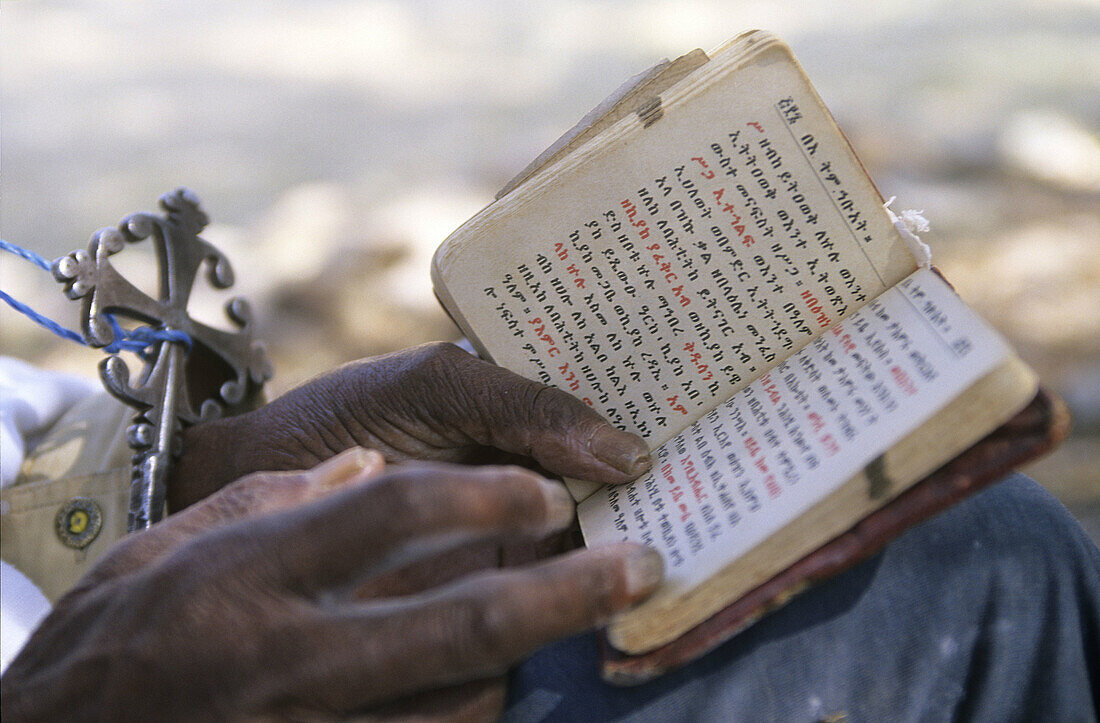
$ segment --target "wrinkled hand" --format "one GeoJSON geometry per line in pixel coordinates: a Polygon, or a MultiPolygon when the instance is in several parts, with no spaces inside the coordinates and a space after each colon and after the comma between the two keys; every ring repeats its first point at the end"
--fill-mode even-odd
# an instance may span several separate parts
{"type": "Polygon", "coordinates": [[[4,718],[59,718],[73,714],[102,719],[225,718],[367,712],[383,717],[417,712],[470,715],[491,712],[503,699],[501,676],[507,667],[550,640],[592,627],[648,594],[660,580],[660,558],[652,550],[629,544],[580,551],[526,568],[483,571],[409,595],[360,599],[355,591],[410,564],[456,548],[545,535],[570,523],[573,506],[563,487],[516,467],[464,467],[437,464],[405,465],[384,471],[380,456],[355,449],[309,472],[253,475],[116,547],[52,612],[2,678],[4,718]]]}
{"type": "Polygon", "coordinates": [[[305,470],[350,447],[359,446],[380,450],[388,461],[420,460],[469,463],[501,460],[499,452],[530,458],[550,473],[608,483],[624,482],[644,472],[650,464],[647,448],[639,438],[614,428],[586,405],[565,393],[528,380],[476,358],[449,344],[432,344],[345,365],[294,390],[254,412],[189,428],[185,434],[183,455],[174,471],[169,493],[169,507],[176,511],[206,496],[232,480],[259,470],[305,470]]]}

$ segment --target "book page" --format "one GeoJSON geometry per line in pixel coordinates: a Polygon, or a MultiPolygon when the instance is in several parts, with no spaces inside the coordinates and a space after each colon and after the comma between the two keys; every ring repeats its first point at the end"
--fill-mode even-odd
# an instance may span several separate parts
{"type": "Polygon", "coordinates": [[[658,445],[822,333],[832,323],[851,314],[916,268],[911,254],[880,207],[882,201],[785,46],[767,43],[759,55],[741,64],[713,58],[638,117],[627,118],[468,222],[436,255],[437,292],[481,352],[507,368],[575,394],[614,423],[658,445]]]}
{"type": "Polygon", "coordinates": [[[857,473],[997,365],[1010,353],[1002,340],[968,309],[936,273],[923,268],[800,352],[735,395],[656,451],[653,471],[632,483],[598,490],[578,506],[578,516],[589,547],[622,540],[639,540],[659,550],[666,560],[667,586],[645,605],[660,605],[708,578],[779,530],[857,473]]]}
{"type": "Polygon", "coordinates": [[[540,170],[571,152],[609,126],[634,110],[640,97],[651,99],[701,65],[709,60],[703,51],[696,49],[670,62],[666,60],[630,79],[589,113],[573,128],[556,141],[497,193],[495,198],[501,198],[540,170]]]}

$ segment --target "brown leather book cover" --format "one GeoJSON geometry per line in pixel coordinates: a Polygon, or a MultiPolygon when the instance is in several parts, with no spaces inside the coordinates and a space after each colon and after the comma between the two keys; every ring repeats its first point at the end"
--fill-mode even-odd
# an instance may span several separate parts
{"type": "Polygon", "coordinates": [[[607,682],[618,685],[639,685],[699,658],[816,583],[829,578],[874,555],[904,531],[1001,478],[1015,468],[1052,450],[1068,435],[1071,416],[1060,397],[1041,387],[1037,395],[1021,412],[966,451],[833,540],[737,600],[678,639],[642,655],[627,655],[615,649],[601,636],[601,674],[607,682]]]}

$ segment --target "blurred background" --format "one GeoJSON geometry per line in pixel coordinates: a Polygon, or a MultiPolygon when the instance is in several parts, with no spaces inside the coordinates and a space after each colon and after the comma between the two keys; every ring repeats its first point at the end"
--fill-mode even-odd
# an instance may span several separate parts
{"type": "MultiPolygon", "coordinates": [[[[229,254],[238,276],[234,292],[248,295],[276,365],[275,394],[339,362],[457,335],[431,296],[429,255],[448,233],[489,201],[499,187],[630,75],[696,47],[708,49],[749,28],[771,29],[789,42],[885,196],[897,195],[896,209],[924,209],[935,260],[967,300],[1003,332],[1075,412],[1075,436],[1054,455],[1030,468],[1100,539],[1100,4],[1095,0],[879,0],[721,1],[659,0],[443,2],[439,0],[310,0],[147,2],[0,0],[0,231],[5,239],[51,258],[86,245],[91,233],[137,210],[155,210],[158,196],[182,184],[196,190],[213,222],[204,236],[229,254]]],[[[100,354],[55,338],[5,307],[0,312],[0,351],[53,368],[92,374],[100,354]]],[[[77,327],[76,304],[66,301],[49,275],[10,255],[0,256],[0,288],[71,327],[77,327]]],[[[196,298],[195,315],[214,321],[222,298],[211,290],[196,298]]]]}

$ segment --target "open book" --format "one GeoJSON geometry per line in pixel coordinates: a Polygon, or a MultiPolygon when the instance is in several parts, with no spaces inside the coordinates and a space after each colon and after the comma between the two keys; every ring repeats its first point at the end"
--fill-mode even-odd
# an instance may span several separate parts
{"type": "MultiPolygon", "coordinates": [[[[587,544],[636,539],[657,548],[666,560],[667,582],[657,595],[611,623],[606,638],[619,655],[639,656],[671,645],[854,527],[1020,412],[1038,394],[1037,378],[929,267],[918,242],[884,207],[882,199],[785,44],[763,32],[742,34],[710,55],[696,51],[635,78],[532,164],[490,205],[453,233],[435,254],[432,271],[437,296],[482,356],[533,379],[571,391],[615,424],[643,436],[653,449],[653,471],[632,483],[605,489],[567,480],[578,502],[578,516],[587,544]]],[[[690,649],[693,656],[724,639],[809,580],[803,575],[690,649]]]]}

